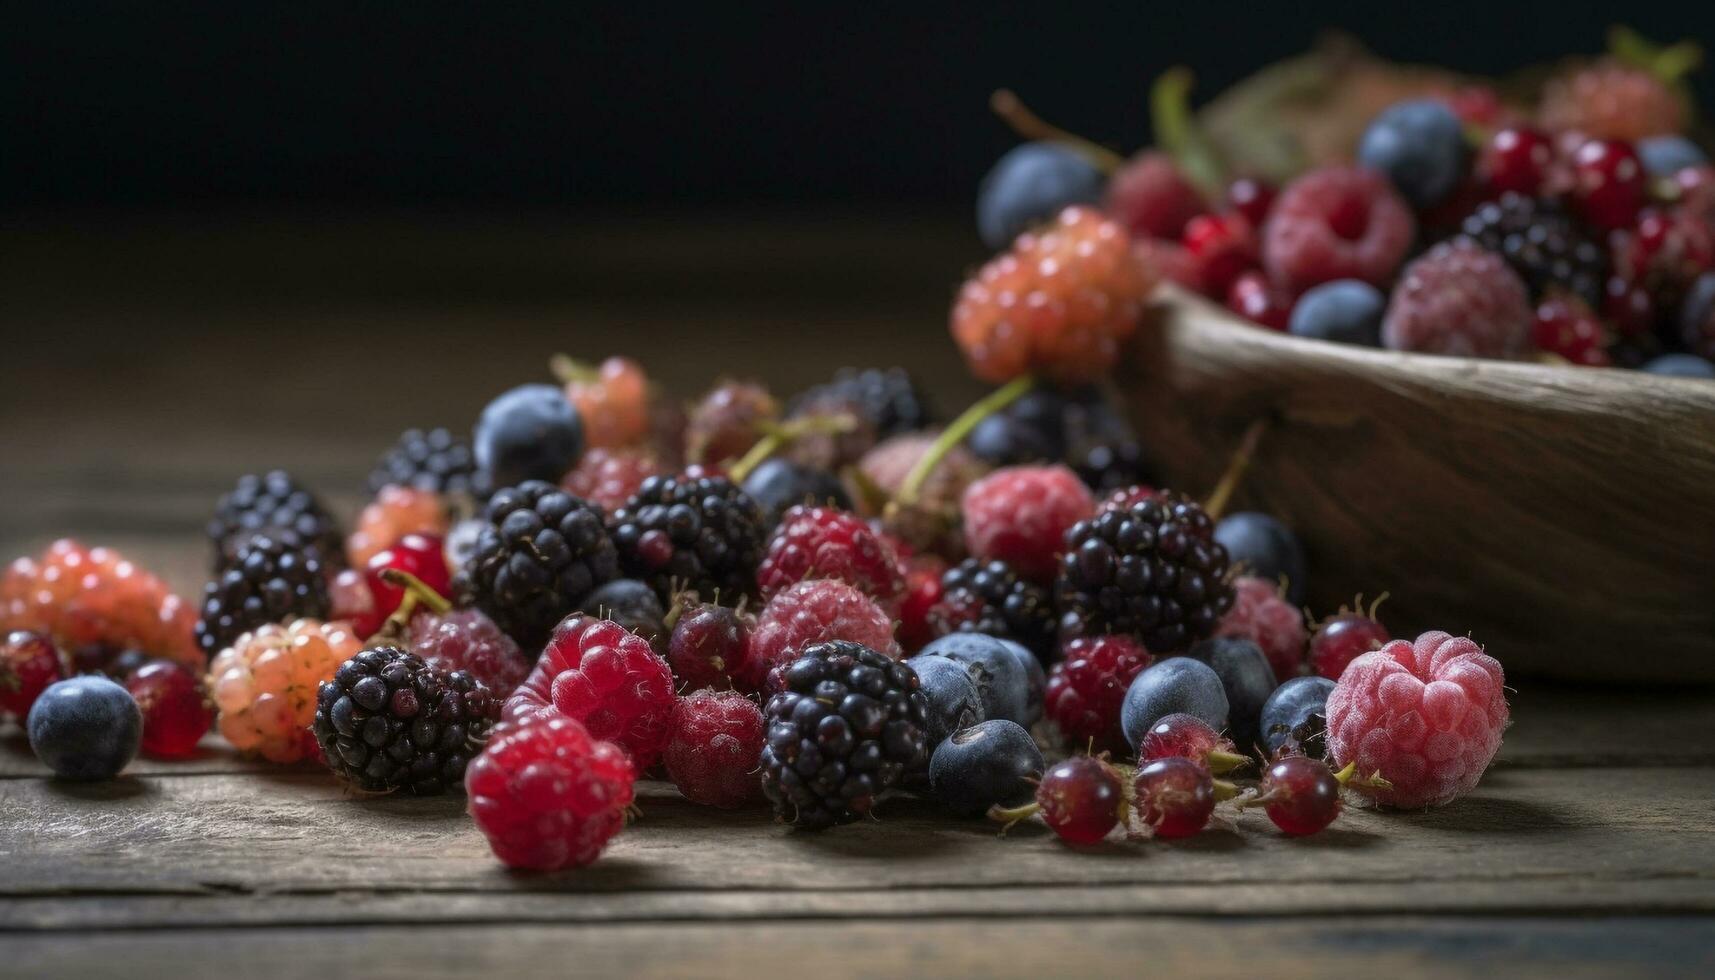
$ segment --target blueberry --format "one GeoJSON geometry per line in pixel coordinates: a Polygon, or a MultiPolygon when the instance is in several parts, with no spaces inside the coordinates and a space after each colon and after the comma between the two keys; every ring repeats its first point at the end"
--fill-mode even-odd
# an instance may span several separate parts
{"type": "Polygon", "coordinates": [[[1220,676],[1209,665],[1188,657],[1171,657],[1154,664],[1138,674],[1128,689],[1122,705],[1122,729],[1129,743],[1136,749],[1144,735],[1162,718],[1170,714],[1183,712],[1199,718],[1218,731],[1227,728],[1229,706],[1220,676]]]}
{"type": "Polygon", "coordinates": [[[1025,659],[1033,659],[1026,650],[1021,656],[1017,645],[985,634],[973,633],[954,633],[932,641],[912,661],[937,656],[956,661],[963,665],[976,685],[983,703],[985,718],[1010,720],[1023,725],[1030,725],[1041,706],[1031,704],[1031,671],[1025,664],[1025,659]]]}
{"type": "Polygon", "coordinates": [[[1342,343],[1374,347],[1381,346],[1381,327],[1387,300],[1377,288],[1361,280],[1347,279],[1321,284],[1305,292],[1293,307],[1289,322],[1289,332],[1296,336],[1342,343]]]}
{"type": "Polygon", "coordinates": [[[1697,144],[1680,135],[1662,135],[1642,139],[1635,144],[1635,149],[1648,176],[1661,178],[1670,177],[1687,168],[1702,165],[1708,162],[1708,157],[1697,144]]]}
{"type": "Polygon", "coordinates": [[[1695,348],[1705,343],[1704,328],[1715,316],[1715,270],[1699,274],[1687,290],[1680,306],[1679,321],[1681,340],[1685,345],[1695,348]]]}
{"type": "Polygon", "coordinates": [[[587,594],[580,607],[580,612],[612,621],[645,638],[656,652],[664,655],[671,632],[665,625],[666,614],[659,597],[648,584],[634,579],[619,579],[604,584],[587,594]]]}
{"type": "Polygon", "coordinates": [[[1060,460],[1067,452],[1065,416],[1068,410],[1068,400],[1052,389],[1038,388],[1022,396],[1002,411],[980,421],[967,438],[966,445],[979,458],[998,466],[1060,460]]]}
{"type": "Polygon", "coordinates": [[[852,503],[843,485],[833,474],[799,464],[779,456],[769,458],[756,466],[743,481],[742,489],[762,508],[769,526],[777,525],[787,509],[808,502],[819,505],[830,505],[845,510],[853,509],[852,503]]]}
{"type": "Polygon", "coordinates": [[[61,778],[88,781],[109,779],[117,775],[138,753],[143,719],[137,703],[124,687],[104,677],[85,675],[53,683],[42,692],[27,715],[28,740],[37,757],[61,778]]]}
{"type": "Polygon", "coordinates": [[[1298,751],[1318,759],[1325,753],[1325,711],[1327,699],[1336,686],[1333,680],[1318,676],[1302,676],[1289,679],[1278,687],[1263,705],[1260,717],[1260,733],[1264,749],[1270,757],[1289,744],[1298,751]]]}
{"type": "Polygon", "coordinates": [[[1221,520],[1214,531],[1214,540],[1227,549],[1230,566],[1244,565],[1245,574],[1276,582],[1284,576],[1287,584],[1287,600],[1296,606],[1304,602],[1307,577],[1307,562],[1302,546],[1294,533],[1276,518],[1260,512],[1246,511],[1231,514],[1221,520]]]}
{"type": "Polygon", "coordinates": [[[1358,147],[1358,159],[1361,165],[1384,173],[1407,200],[1420,211],[1446,201],[1457,188],[1467,172],[1471,149],[1458,116],[1442,102],[1424,99],[1395,103],[1374,119],[1364,133],[1358,147]]]}
{"type": "Polygon", "coordinates": [[[1021,643],[1010,639],[1002,639],[1001,643],[1024,665],[1027,681],[1026,718],[1018,722],[1028,727],[1034,725],[1042,716],[1044,708],[1046,673],[1042,663],[1035,654],[1021,643]]]}
{"type": "Polygon", "coordinates": [[[1262,707],[1278,684],[1273,670],[1261,648],[1251,640],[1237,637],[1218,637],[1206,640],[1192,647],[1188,655],[1209,665],[1220,678],[1228,705],[1228,736],[1242,748],[1247,748],[1256,741],[1262,707]]]}
{"type": "Polygon", "coordinates": [[[1034,796],[1034,780],[1045,771],[1045,762],[1040,750],[1026,729],[1010,720],[991,720],[957,732],[937,746],[930,760],[929,777],[932,792],[954,814],[969,817],[982,817],[993,805],[1016,806],[1025,803],[1034,796]]]}
{"type": "Polygon", "coordinates": [[[1664,376],[1715,379],[1715,364],[1705,359],[1691,354],[1676,353],[1658,356],[1647,362],[1640,368],[1645,372],[1664,376]]]}
{"type": "Polygon", "coordinates": [[[1097,203],[1103,194],[1104,176],[1088,159],[1062,143],[1039,141],[1019,145],[1003,155],[983,178],[978,191],[977,216],[978,231],[985,245],[995,252],[1007,247],[1019,233],[1051,217],[1070,204],[1097,203]]]}
{"type": "Polygon", "coordinates": [[[917,674],[929,708],[926,729],[926,742],[932,749],[953,733],[984,721],[985,710],[979,690],[963,663],[937,656],[920,656],[911,659],[910,664],[917,674]]]}
{"type": "Polygon", "coordinates": [[[556,482],[576,464],[584,445],[581,418],[561,389],[544,383],[515,387],[491,401],[483,410],[473,433],[473,448],[477,466],[488,475],[494,487],[508,487],[532,479],[556,482]]]}

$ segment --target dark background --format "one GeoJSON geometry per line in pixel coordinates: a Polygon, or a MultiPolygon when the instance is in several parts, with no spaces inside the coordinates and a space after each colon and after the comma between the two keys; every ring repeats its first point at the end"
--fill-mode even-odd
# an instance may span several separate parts
{"type": "MultiPolygon", "coordinates": [[[[669,211],[686,207],[856,201],[941,209],[967,208],[975,180],[1013,137],[985,111],[986,95],[997,86],[1012,86],[1051,120],[1126,150],[1148,141],[1146,95],[1151,78],[1175,63],[1195,66],[1204,98],[1266,63],[1300,52],[1330,27],[1347,31],[1386,56],[1490,74],[1603,46],[1607,25],[1622,18],[1651,38],[1715,37],[1715,4],[1600,5],[1459,3],[1277,4],[1200,3],[1030,4],[922,5],[775,4],[768,10],[731,4],[233,3],[218,7],[157,2],[11,4],[2,41],[7,81],[0,89],[0,205],[18,209],[219,208],[233,205],[630,207],[669,211]]],[[[1698,78],[1704,104],[1715,104],[1715,73],[1698,78]]]]}

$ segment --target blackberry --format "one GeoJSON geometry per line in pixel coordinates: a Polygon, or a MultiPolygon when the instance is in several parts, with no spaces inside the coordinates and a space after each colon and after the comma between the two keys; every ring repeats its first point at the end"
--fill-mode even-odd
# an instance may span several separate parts
{"type": "Polygon", "coordinates": [[[378,461],[369,478],[369,489],[372,495],[388,485],[398,485],[448,495],[469,495],[479,500],[486,498],[490,490],[486,476],[477,468],[471,446],[442,427],[426,431],[416,429],[407,430],[378,461]]]}
{"type": "Polygon", "coordinates": [[[343,535],[337,523],[317,497],[285,471],[276,470],[263,475],[249,474],[241,477],[233,490],[220,499],[214,516],[206,527],[215,551],[214,568],[219,571],[235,560],[242,546],[254,535],[281,536],[280,532],[289,532],[316,550],[324,560],[338,562],[344,554],[343,535]]]}
{"type": "Polygon", "coordinates": [[[761,754],[762,784],[780,818],[803,829],[822,829],[869,814],[882,793],[926,762],[927,703],[914,670],[858,643],[834,641],[811,646],[784,671],[785,689],[771,698],[766,708],[767,739],[761,754]]]}
{"type": "Polygon", "coordinates": [[[1080,444],[1069,453],[1067,459],[1068,464],[1089,487],[1097,494],[1153,482],[1153,466],[1140,444],[1134,439],[1118,438],[1097,440],[1080,444]]]}
{"type": "Polygon", "coordinates": [[[609,528],[625,575],[647,582],[667,604],[677,591],[690,590],[730,605],[756,592],[755,573],[765,542],[764,519],[755,501],[724,477],[650,477],[630,500],[612,515],[609,528]]]}
{"type": "Polygon", "coordinates": [[[1061,614],[1061,639],[1108,633],[1133,633],[1157,656],[1185,650],[1192,643],[1209,636],[1233,603],[1226,549],[1213,540],[1214,523],[1198,504],[1180,496],[1164,494],[1121,508],[1108,509],[1073,526],[1066,534],[1066,549],[1056,583],[1056,602],[1061,614]]]}
{"type": "Polygon", "coordinates": [[[500,701],[483,684],[465,671],[446,672],[429,666],[420,657],[396,646],[380,646],[365,650],[339,666],[332,680],[320,684],[312,730],[328,764],[338,776],[366,792],[389,792],[402,789],[418,795],[434,795],[462,786],[466,765],[480,751],[500,713],[500,701]]]}
{"type": "Polygon", "coordinates": [[[618,558],[603,528],[601,510],[544,481],[525,481],[517,486],[501,489],[490,498],[472,556],[460,571],[455,589],[468,596],[533,658],[540,652],[554,626],[577,608],[591,590],[618,577],[618,558]]]}
{"type": "Polygon", "coordinates": [[[1046,590],[1022,578],[1004,561],[983,561],[973,557],[951,568],[942,576],[942,599],[927,613],[930,626],[938,636],[956,632],[973,632],[1021,642],[1041,659],[1047,659],[1053,647],[1055,616],[1050,597],[1046,590]]]}
{"type": "Polygon", "coordinates": [[[327,577],[319,552],[289,533],[268,535],[258,533],[239,546],[235,556],[206,587],[199,619],[194,628],[197,644],[208,657],[231,645],[240,635],[263,625],[305,617],[325,620],[331,608],[327,577]]]}
{"type": "Polygon", "coordinates": [[[1564,289],[1584,300],[1591,308],[1601,309],[1609,266],[1604,248],[1586,237],[1571,217],[1555,201],[1508,192],[1496,200],[1484,203],[1464,219],[1461,231],[1487,249],[1501,255],[1527,283],[1534,299],[1554,287],[1564,289]]]}
{"type": "Polygon", "coordinates": [[[850,408],[872,423],[876,440],[903,433],[920,430],[930,424],[932,414],[923,395],[911,377],[901,368],[859,370],[845,367],[838,371],[832,381],[812,387],[793,398],[788,405],[788,418],[850,408]]]}

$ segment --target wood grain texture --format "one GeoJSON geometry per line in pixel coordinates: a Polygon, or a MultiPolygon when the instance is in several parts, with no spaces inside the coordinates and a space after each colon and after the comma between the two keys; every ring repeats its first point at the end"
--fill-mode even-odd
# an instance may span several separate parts
{"type": "Polygon", "coordinates": [[[1473,633],[1516,675],[1630,681],[1715,680],[1715,385],[1687,379],[1395,353],[1303,340],[1251,327],[1206,302],[1169,288],[1119,380],[1145,443],[1158,452],[1173,486],[1211,487],[1247,424],[1259,417],[1275,418],[1234,506],[1275,513],[1298,531],[1311,553],[1313,605],[1329,611],[1356,592],[1391,591],[1389,625],[1473,633]]]}

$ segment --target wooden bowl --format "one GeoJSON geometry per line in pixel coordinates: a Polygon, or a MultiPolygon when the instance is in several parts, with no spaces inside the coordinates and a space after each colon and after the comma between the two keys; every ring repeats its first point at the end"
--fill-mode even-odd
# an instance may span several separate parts
{"type": "Polygon", "coordinates": [[[1141,438],[1159,459],[1167,485],[1204,491],[1213,486],[1245,430],[1257,417],[1273,418],[1230,510],[1255,509],[1274,514],[1298,531],[1310,555],[1309,605],[1323,616],[1355,596],[1391,592],[1382,617],[1400,637],[1428,628],[1471,634],[1517,675],[1626,682],[1715,681],[1715,383],[1635,373],[1409,354],[1310,341],[1258,328],[1187,292],[1164,287],[1142,338],[1120,372],[1120,384],[1141,438]]]}

